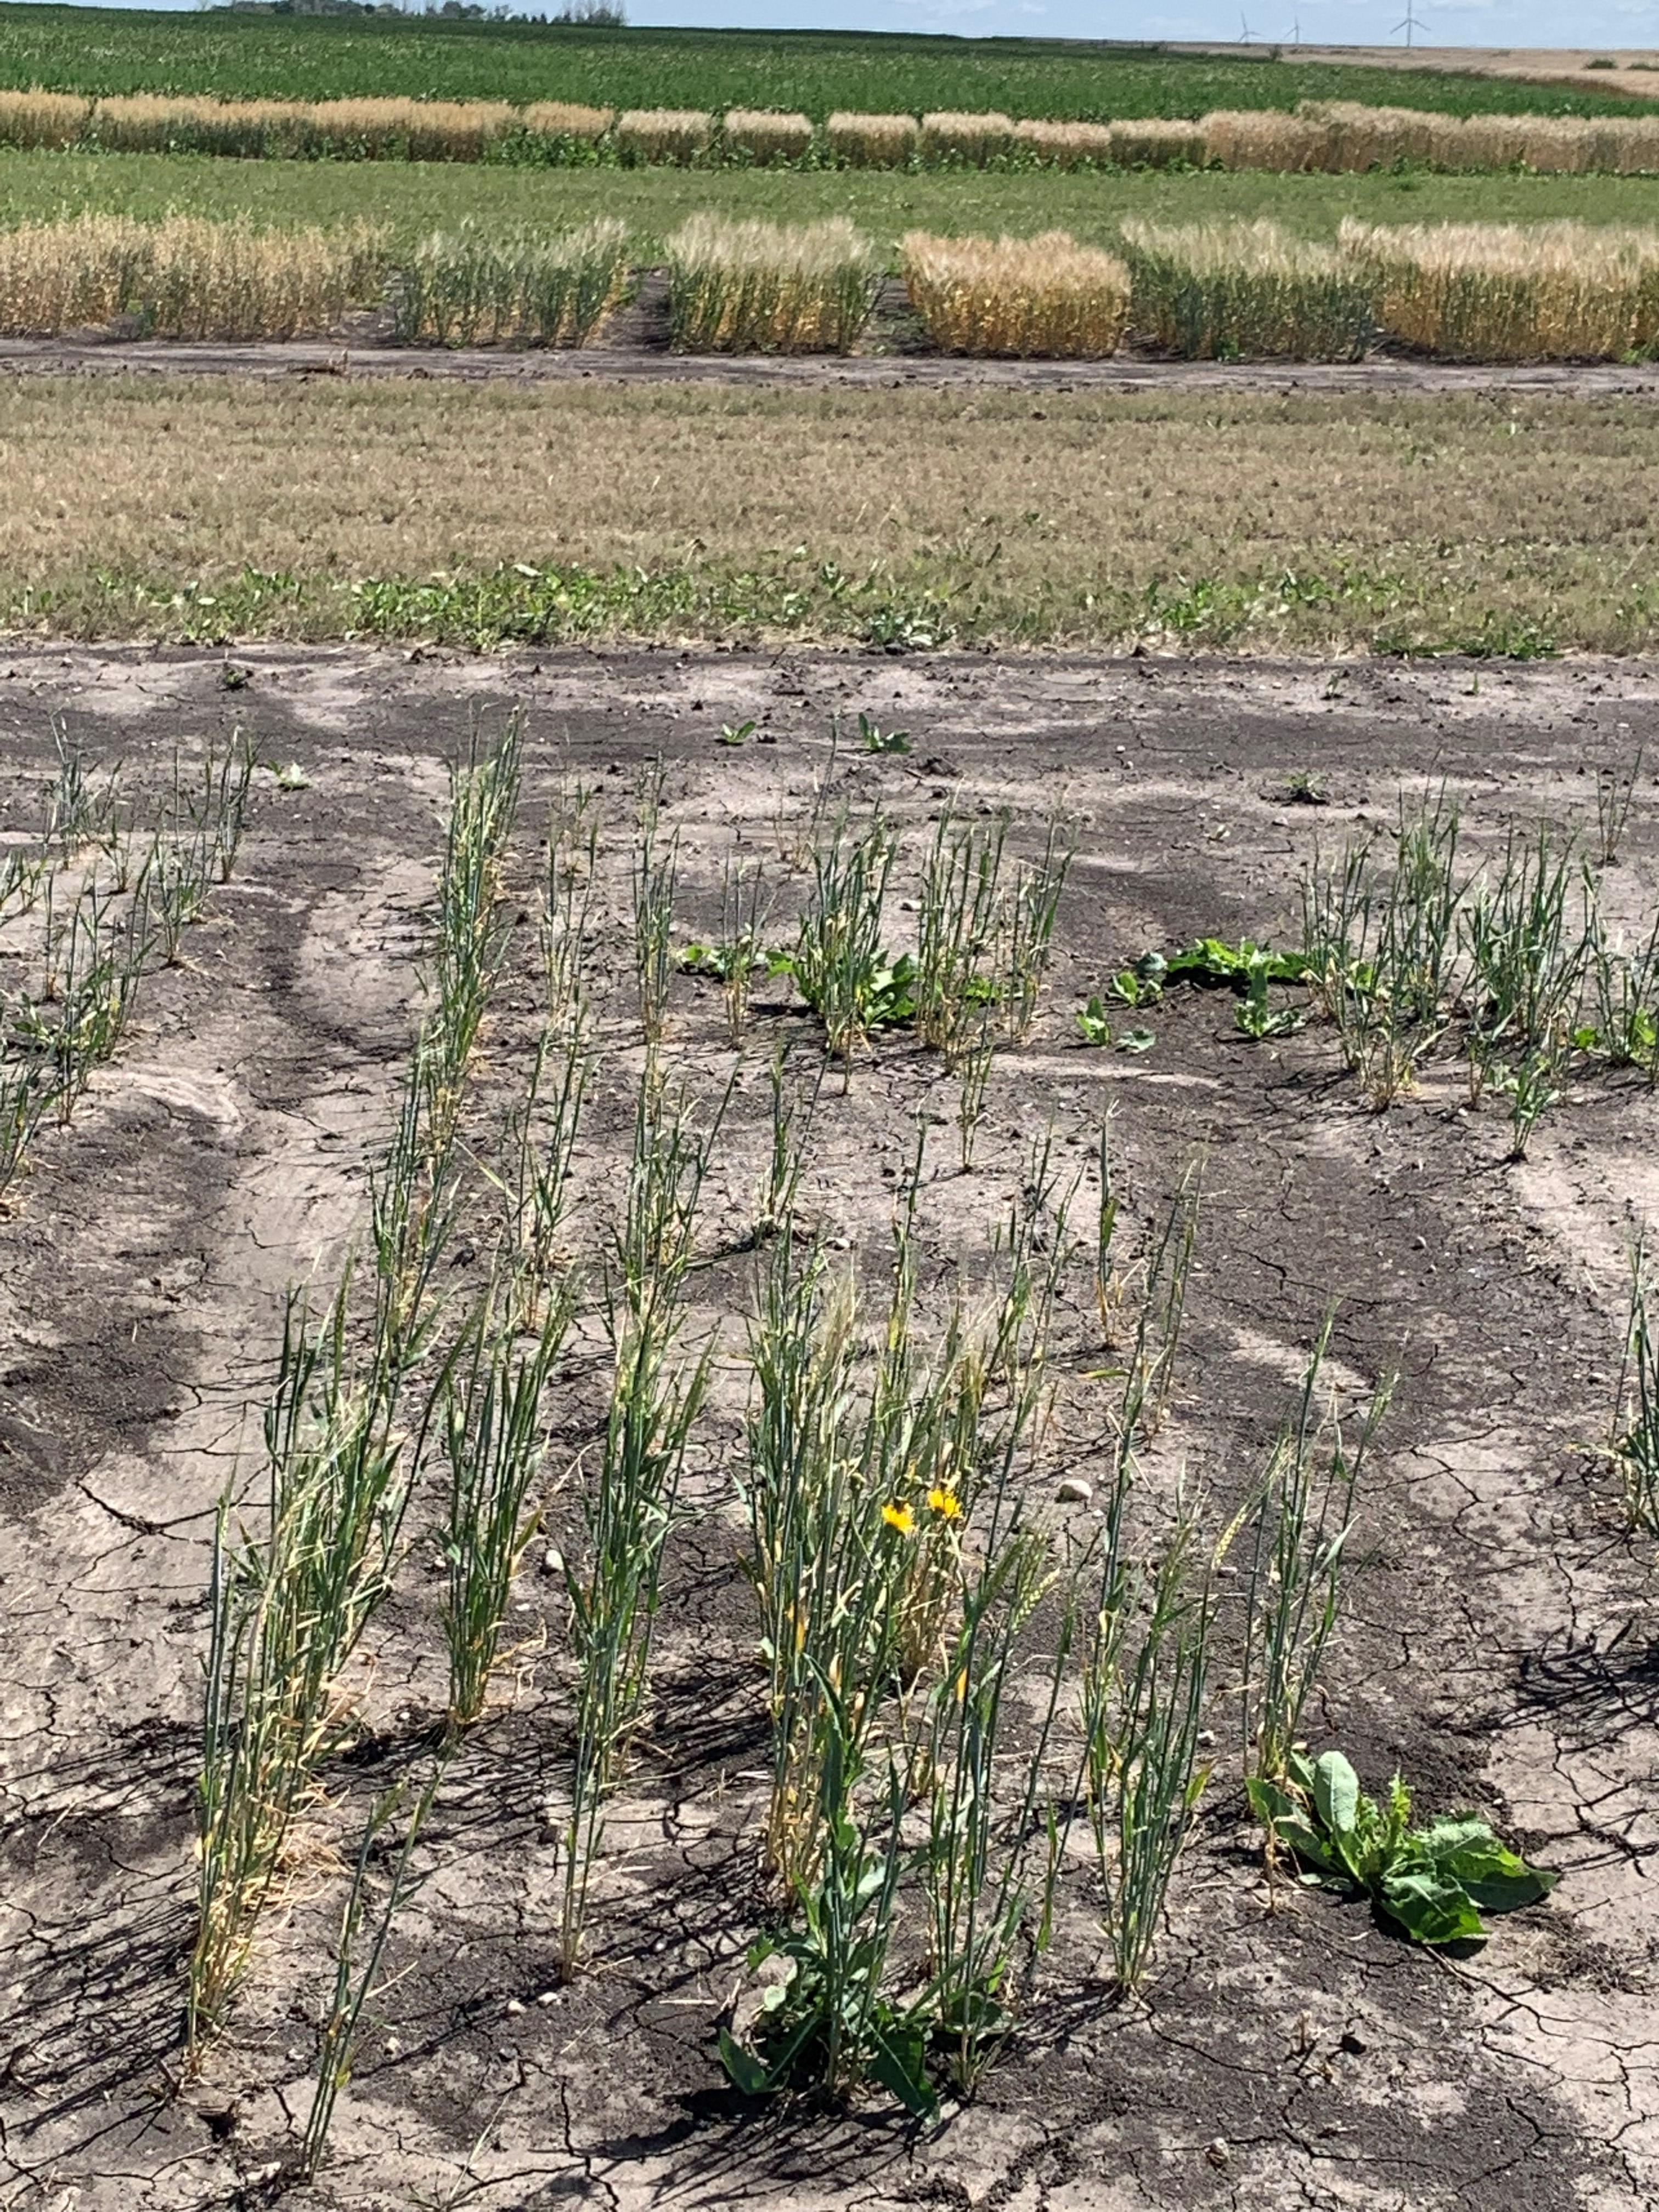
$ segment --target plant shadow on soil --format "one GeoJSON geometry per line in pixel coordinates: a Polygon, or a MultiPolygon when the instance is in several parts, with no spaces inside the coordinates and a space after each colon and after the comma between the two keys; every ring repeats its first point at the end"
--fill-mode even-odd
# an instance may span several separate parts
{"type": "MultiPolygon", "coordinates": [[[[1364,1110],[1318,1026],[1251,1045],[1225,994],[1171,993],[1145,1057],[1089,1049],[1073,1013],[1115,965],[1201,934],[1293,938],[1297,874],[1313,850],[1392,818],[1397,793],[1445,779],[1484,849],[1541,813],[1593,820],[1590,772],[1659,725],[1659,684],[1641,667],[1485,670],[1478,696],[1444,668],[1348,667],[1334,699],[1323,670],[665,653],[454,660],[258,649],[228,698],[215,657],[15,648],[0,684],[0,773],[10,831],[38,822],[52,715],[139,777],[238,724],[264,762],[298,762],[305,788],[265,780],[243,864],[83,1112],[46,1138],[0,1240],[0,1565],[7,1586],[0,1978],[8,1990],[1,2174],[19,2206],[72,2187],[84,2212],[257,2202],[291,2149],[313,2056],[343,1858],[370,1801],[434,1743],[442,1708],[435,1570],[417,1552],[378,1629],[362,1735],[333,1765],[282,1907],[205,2081],[174,2095],[210,1507],[250,1460],[238,1409],[258,1401],[290,1282],[330,1279],[357,1224],[416,1003],[414,966],[443,794],[471,721],[527,713],[526,787],[511,884],[527,915],[542,862],[537,842],[560,780],[580,775],[601,795],[609,846],[599,954],[607,1058],[577,1168],[595,1222],[613,1182],[638,1068],[631,1042],[626,837],[640,769],[665,763],[665,815],[680,836],[680,933],[718,919],[721,860],[743,848],[777,867],[817,784],[856,811],[878,801],[901,823],[911,865],[951,790],[1008,809],[1022,851],[1057,811],[1075,827],[1077,856],[1044,1012],[1030,1046],[1000,1062],[971,1174],[957,1171],[954,1087],[910,1041],[823,1085],[803,1203],[880,1296],[895,1182],[933,1115],[923,1201],[924,1304],[983,1268],[1033,1139],[1050,1125],[1066,1173],[1081,1172],[1109,1106],[1131,1235],[1144,1243],[1186,1160],[1206,1158],[1205,1209],[1170,1430],[1148,1490],[1201,1476],[1219,1526],[1247,1492],[1332,1298],[1345,1391],[1400,1361],[1403,1381],[1365,1498],[1366,1568],[1322,1684],[1314,1734],[1341,1744],[1373,1789],[1398,1765],[1428,1812],[1468,1805],[1565,1874],[1547,1904],[1466,1960],[1434,1961],[1390,1938],[1361,1908],[1264,1881],[1218,1707],[1221,1769],[1141,2000],[1113,2004],[1085,1861],[1068,1863],[1055,1941],[1003,2063],[938,2130],[901,2125],[878,2101],[844,2114],[760,2108],[724,2082],[714,2033],[768,1917],[756,1839],[769,1748],[729,1469],[739,1449],[754,1185],[770,1125],[765,1060],[816,1049],[781,982],[765,983],[708,1194],[697,1311],[733,1354],[716,1380],[698,1463],[695,1516],[670,1555],[651,1730],[611,1818],[591,1972],[561,1980],[550,1807],[563,1786],[569,1723],[557,1578],[532,1549],[516,1589],[501,1695],[456,1758],[316,2184],[289,2200],[343,2208],[395,2204],[984,2205],[994,2212],[1381,2201],[1505,2212],[1651,2201],[1659,2087],[1620,2059],[1659,2033],[1650,1860],[1656,1624],[1646,1553],[1620,1533],[1603,1429],[1617,1365],[1627,1208],[1659,1203],[1652,1095],[1586,1082],[1546,1122],[1526,1162],[1508,1163],[1502,1115],[1463,1113],[1433,1080],[1390,1114],[1364,1110]],[[847,740],[860,711],[910,732],[909,755],[865,756],[847,740]],[[1316,811],[1285,798],[1288,778],[1324,779],[1316,811]],[[721,724],[756,719],[745,749],[722,747],[721,724]]],[[[1067,1415],[1061,1462],[1097,1480],[1107,1424],[1085,1379],[1101,1355],[1091,1310],[1065,1314],[1054,1358],[1067,1415]]],[[[717,1097],[731,1070],[717,992],[682,978],[672,1009],[675,1072],[717,1097]]],[[[580,1334],[551,1417],[560,1471],[587,1449],[601,1410],[605,1361],[580,1334]]],[[[535,1001],[522,975],[505,988],[480,1073],[480,1126],[504,1111],[535,1001]]],[[[1659,899],[1659,813],[1640,791],[1616,893],[1630,917],[1659,899]]],[[[550,1503],[547,1538],[568,1540],[573,1496],[550,1503]]],[[[481,1288],[484,1263],[463,1245],[457,1289],[481,1288]]]]}

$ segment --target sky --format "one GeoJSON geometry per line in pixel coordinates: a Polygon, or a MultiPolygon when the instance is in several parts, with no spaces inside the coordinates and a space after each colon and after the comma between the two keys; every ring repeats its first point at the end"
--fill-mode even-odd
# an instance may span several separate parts
{"type": "MultiPolygon", "coordinates": [[[[1240,0],[1157,0],[1144,8],[1091,4],[1091,0],[629,0],[632,22],[756,27],[848,27],[966,33],[1125,39],[1236,40],[1241,35],[1240,0]]],[[[1437,45],[1659,46],[1659,0],[1411,0],[1412,11],[1424,27],[1415,40],[1437,45]]],[[[1402,43],[1407,0],[1243,0],[1244,15],[1254,38],[1290,44],[1298,21],[1303,40],[1322,44],[1402,43]]]]}

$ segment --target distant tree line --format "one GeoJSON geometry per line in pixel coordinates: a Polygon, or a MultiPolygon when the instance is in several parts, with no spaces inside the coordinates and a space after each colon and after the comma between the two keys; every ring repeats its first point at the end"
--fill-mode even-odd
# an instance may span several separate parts
{"type": "Polygon", "coordinates": [[[427,0],[421,9],[402,6],[398,0],[224,0],[223,11],[264,15],[362,18],[412,17],[434,20],[524,23],[545,27],[619,27],[626,24],[624,0],[571,0],[556,15],[525,13],[507,5],[485,6],[481,0],[427,0]]]}

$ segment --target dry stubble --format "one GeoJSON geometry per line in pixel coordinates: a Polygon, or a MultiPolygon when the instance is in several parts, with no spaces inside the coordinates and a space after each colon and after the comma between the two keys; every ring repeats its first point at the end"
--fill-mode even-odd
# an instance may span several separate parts
{"type": "MultiPolygon", "coordinates": [[[[831,562],[860,576],[878,561],[905,589],[947,592],[957,637],[1109,643],[1162,627],[1172,640],[1284,648],[1369,645],[1395,621],[1462,635],[1491,618],[1532,622],[1563,645],[1626,648],[1650,641],[1659,594],[1650,526],[1659,483],[1659,422],[1641,402],[1559,398],[1402,399],[817,390],[757,392],[701,386],[556,388],[322,383],[295,388],[225,380],[76,381],[15,379],[0,409],[0,506],[9,517],[0,569],[5,605],[51,589],[63,627],[107,625],[93,580],[98,571],[204,586],[249,566],[319,579],[470,573],[513,561],[720,574],[831,562]]],[[[319,600],[272,623],[322,633],[343,620],[340,601],[319,600]]]]}

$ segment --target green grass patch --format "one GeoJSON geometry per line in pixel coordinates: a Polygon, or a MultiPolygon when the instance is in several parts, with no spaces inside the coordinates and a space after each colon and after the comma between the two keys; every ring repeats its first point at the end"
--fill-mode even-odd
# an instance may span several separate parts
{"type": "Polygon", "coordinates": [[[493,228],[562,228],[612,217],[629,225],[635,265],[661,262],[665,238],[695,213],[796,223],[847,216],[896,258],[898,239],[914,228],[944,234],[1030,234],[1064,228],[1081,243],[1115,249],[1124,218],[1167,224],[1269,217],[1295,236],[1333,240],[1345,215],[1369,222],[1583,221],[1594,223],[1659,224],[1659,177],[1389,174],[1339,176],[1265,173],[882,172],[630,168],[539,169],[470,164],[237,161],[190,155],[78,154],[0,149],[0,224],[97,210],[155,220],[173,211],[278,226],[383,222],[400,248],[470,220],[493,228]]]}
{"type": "Polygon", "coordinates": [[[750,569],[702,562],[598,567],[502,563],[487,570],[424,578],[241,570],[211,580],[97,570],[14,590],[0,599],[0,630],[94,639],[140,638],[202,647],[275,640],[411,641],[486,653],[507,647],[634,641],[743,646],[790,640],[897,653],[1057,646],[1113,651],[1359,653],[1406,659],[1538,659],[1570,649],[1649,652],[1659,642],[1659,592],[1631,594],[1587,624],[1582,606],[1537,579],[1521,608],[1445,587],[1419,570],[1340,569],[1314,578],[1284,570],[1227,577],[1153,579],[1149,584],[1012,598],[960,563],[918,560],[901,568],[878,563],[857,574],[799,557],[750,569]]]}
{"type": "Polygon", "coordinates": [[[0,9],[0,83],[109,94],[144,92],[302,100],[379,95],[525,100],[555,98],[624,107],[742,106],[803,110],[820,122],[830,110],[998,110],[1032,118],[1194,117],[1216,107],[1291,107],[1303,98],[1379,100],[1456,112],[1627,113],[1632,103],[1618,94],[1448,74],[1166,52],[1157,46],[1020,39],[965,40],[879,33],[632,28],[602,31],[528,23],[238,15],[215,9],[195,13],[7,4],[0,9]]]}

